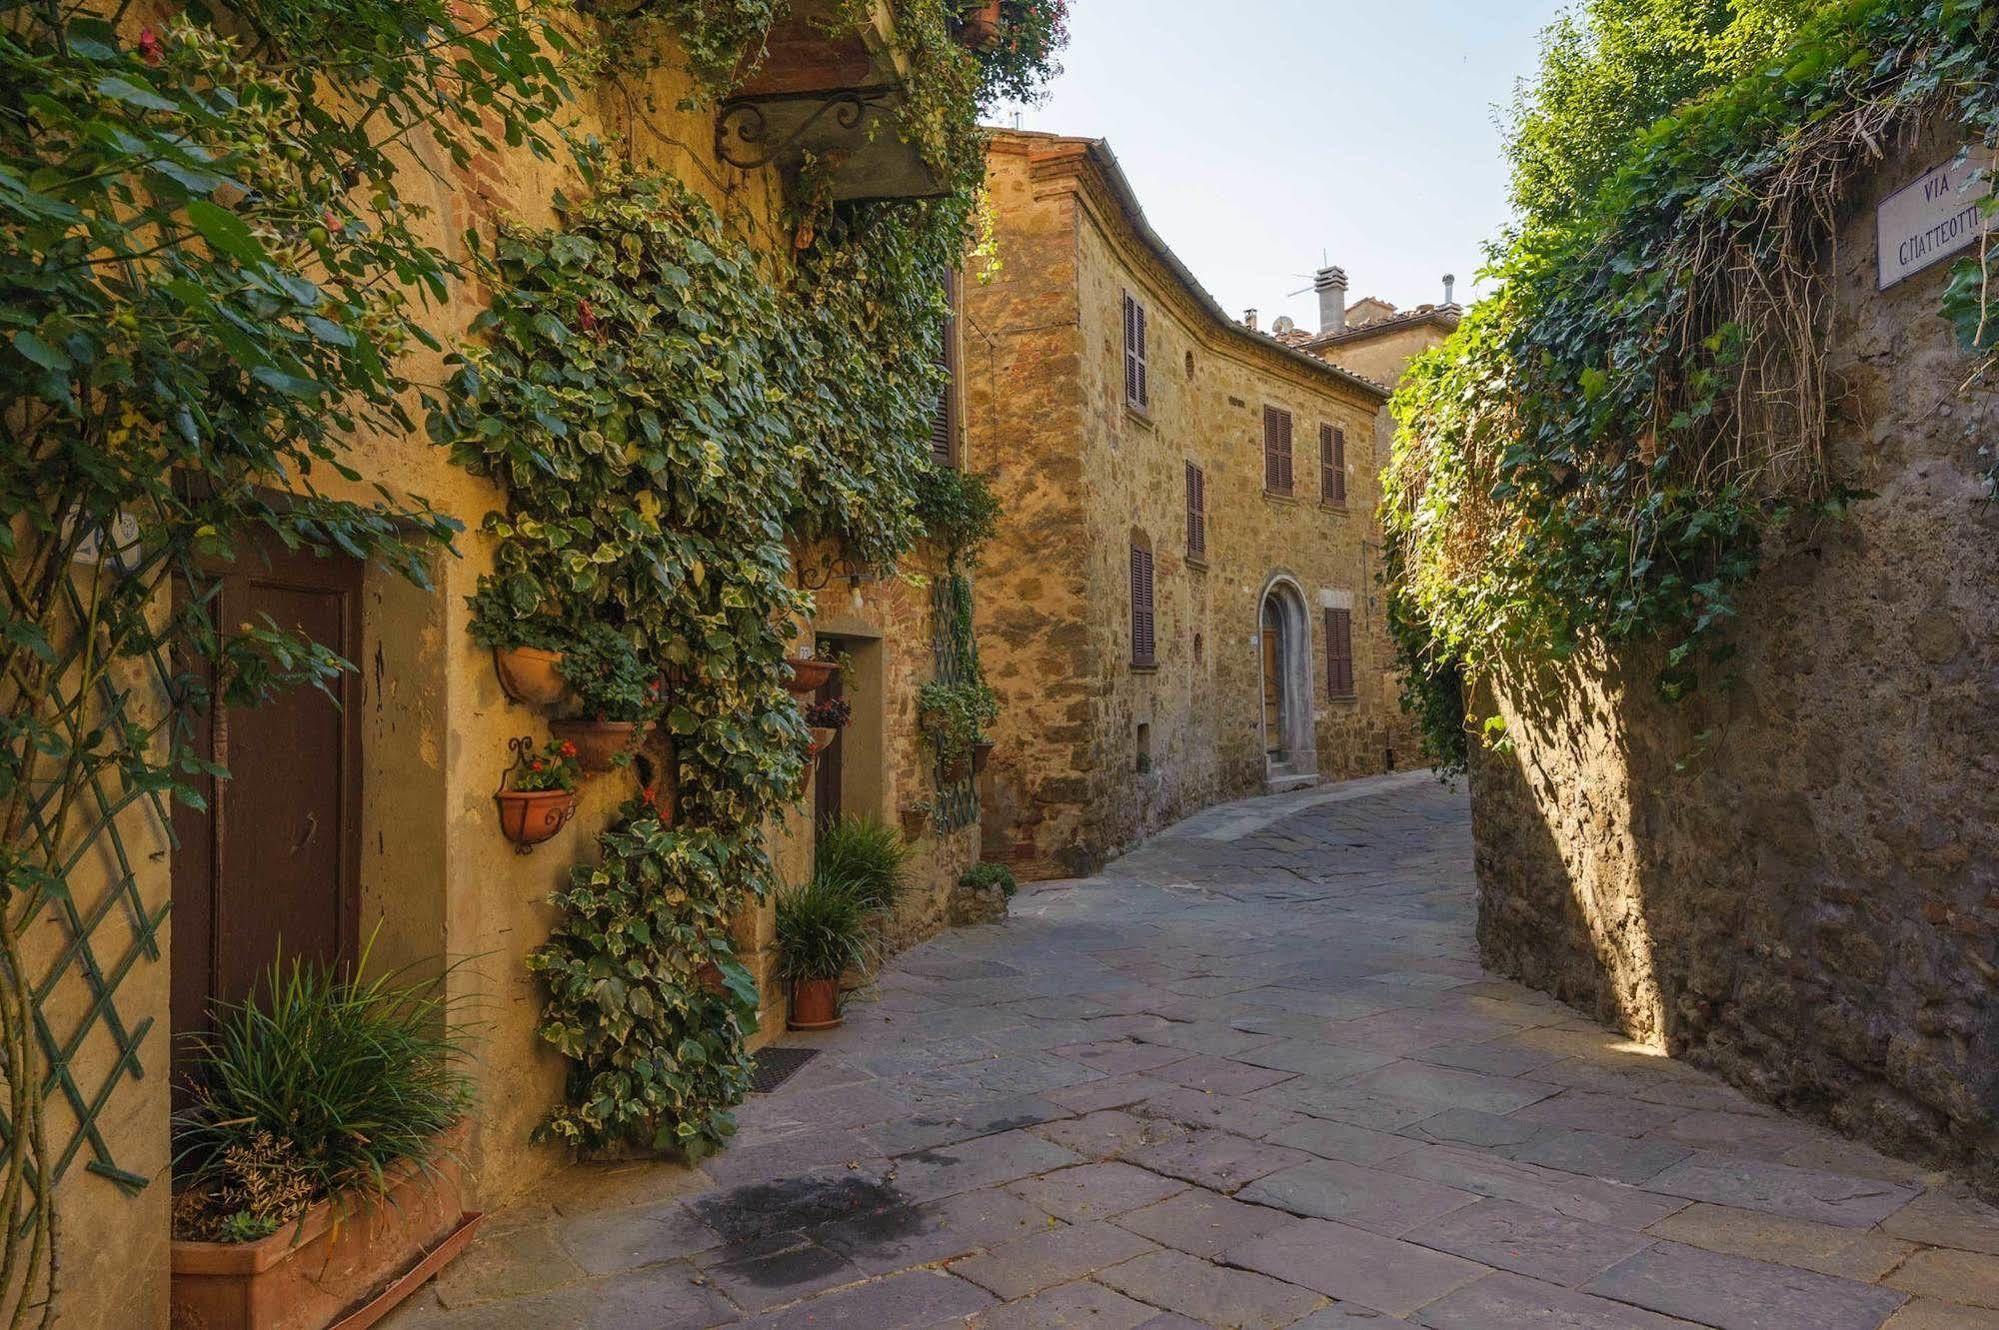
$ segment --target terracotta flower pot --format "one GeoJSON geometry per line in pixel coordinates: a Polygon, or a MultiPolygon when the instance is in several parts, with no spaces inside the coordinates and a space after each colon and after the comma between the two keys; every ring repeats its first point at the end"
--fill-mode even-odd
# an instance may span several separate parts
{"type": "Polygon", "coordinates": [[[809,695],[815,693],[837,674],[840,668],[836,662],[809,658],[794,658],[785,661],[791,670],[791,676],[786,685],[788,691],[795,695],[809,695]]]}
{"type": "Polygon", "coordinates": [[[984,773],[995,746],[994,741],[984,740],[972,745],[971,768],[974,774],[984,773]]]}
{"type": "Polygon", "coordinates": [[[795,1030],[822,1030],[837,1027],[842,1023],[839,994],[839,979],[798,980],[794,982],[788,1022],[789,1028],[795,1030]]]}
{"type": "Polygon", "coordinates": [[[563,700],[568,690],[558,670],[565,653],[526,647],[495,648],[493,653],[497,676],[504,692],[513,700],[531,705],[553,705],[563,700]]]}
{"type": "Polygon", "coordinates": [[[462,1170],[449,1144],[424,1167],[403,1163],[390,1172],[387,1195],[367,1200],[339,1198],[314,1205],[301,1224],[289,1224],[266,1238],[247,1243],[173,1242],[171,1246],[170,1323],[174,1330],[319,1330],[372,1325],[437,1272],[470,1241],[480,1217],[462,1210],[462,1170]]]}
{"type": "Polygon", "coordinates": [[[572,742],[576,747],[578,764],[587,772],[600,774],[612,770],[617,756],[634,748],[638,723],[566,719],[550,721],[549,729],[555,738],[572,742]]]}
{"type": "Polygon", "coordinates": [[[838,739],[839,729],[832,727],[812,727],[811,732],[812,738],[809,752],[811,757],[815,759],[827,750],[838,739]]]}
{"type": "Polygon", "coordinates": [[[959,41],[968,48],[975,50],[988,50],[998,41],[1001,28],[1001,0],[975,0],[966,6],[960,22],[959,41]]]}
{"type": "Polygon", "coordinates": [[[898,818],[901,830],[906,839],[914,840],[924,832],[930,819],[930,812],[928,808],[918,807],[903,807],[898,809],[898,818]]]}
{"type": "Polygon", "coordinates": [[[503,834],[525,853],[533,846],[548,840],[563,828],[575,812],[578,797],[574,792],[556,789],[545,791],[524,791],[504,790],[495,795],[503,834]]]}

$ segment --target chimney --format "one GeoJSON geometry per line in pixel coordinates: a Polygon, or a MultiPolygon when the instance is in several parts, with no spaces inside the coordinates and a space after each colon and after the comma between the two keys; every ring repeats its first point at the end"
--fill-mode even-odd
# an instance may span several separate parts
{"type": "Polygon", "coordinates": [[[1344,330],[1346,326],[1346,298],[1348,287],[1347,275],[1341,267],[1332,266],[1320,269],[1315,275],[1314,288],[1318,295],[1320,310],[1320,334],[1324,335],[1344,330]]]}
{"type": "Polygon", "coordinates": [[[1444,290],[1443,304],[1447,307],[1455,305],[1454,291],[1455,283],[1455,275],[1446,273],[1443,278],[1444,290]]]}
{"type": "Polygon", "coordinates": [[[1255,332],[1258,328],[1258,310],[1252,307],[1245,310],[1243,320],[1244,327],[1255,332]]]}

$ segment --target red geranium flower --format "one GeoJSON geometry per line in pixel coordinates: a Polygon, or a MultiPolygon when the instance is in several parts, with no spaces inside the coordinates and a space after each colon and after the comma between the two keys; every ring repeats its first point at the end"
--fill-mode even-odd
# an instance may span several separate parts
{"type": "Polygon", "coordinates": [[[163,45],[157,33],[149,27],[142,30],[138,39],[138,50],[141,58],[150,64],[158,64],[163,57],[163,45]]]}

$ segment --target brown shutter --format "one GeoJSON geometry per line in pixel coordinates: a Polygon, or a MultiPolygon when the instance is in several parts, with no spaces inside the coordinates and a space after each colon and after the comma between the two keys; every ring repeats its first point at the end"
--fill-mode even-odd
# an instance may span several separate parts
{"type": "Polygon", "coordinates": [[[1322,424],[1320,440],[1321,488],[1322,503],[1344,504],[1346,500],[1345,448],[1344,430],[1328,424],[1322,424]]]}
{"type": "Polygon", "coordinates": [[[944,285],[946,300],[950,311],[945,322],[940,362],[948,377],[939,388],[933,415],[931,434],[931,451],[933,464],[949,469],[955,464],[958,448],[956,349],[957,317],[957,278],[955,273],[946,273],[944,285]]]}
{"type": "Polygon", "coordinates": [[[1347,474],[1346,441],[1344,429],[1336,426],[1333,432],[1335,478],[1337,489],[1335,498],[1337,502],[1344,504],[1347,499],[1347,474]]]}
{"type": "Polygon", "coordinates": [[[1140,372],[1138,354],[1138,304],[1128,292],[1122,295],[1122,318],[1125,365],[1125,386],[1127,402],[1137,405],[1140,401],[1140,372]]]}
{"type": "Polygon", "coordinates": [[[1153,556],[1151,551],[1133,545],[1131,552],[1132,660],[1133,666],[1150,667],[1155,664],[1155,638],[1153,572],[1153,556]]]}
{"type": "Polygon", "coordinates": [[[1265,436],[1265,487],[1268,492],[1288,495],[1293,490],[1292,439],[1293,423],[1291,413],[1275,407],[1266,406],[1264,418],[1265,436]]]}
{"type": "Polygon", "coordinates": [[[1201,468],[1190,462],[1186,464],[1187,510],[1187,543],[1189,557],[1198,559],[1206,556],[1204,474],[1201,468]]]}
{"type": "Polygon", "coordinates": [[[1325,614],[1325,628],[1327,659],[1327,685],[1329,698],[1349,698],[1355,695],[1351,629],[1351,611],[1346,609],[1326,609],[1325,614]]]}
{"type": "Polygon", "coordinates": [[[1136,332],[1137,404],[1142,407],[1149,407],[1149,375],[1147,313],[1143,304],[1134,301],[1136,316],[1136,332]]]}

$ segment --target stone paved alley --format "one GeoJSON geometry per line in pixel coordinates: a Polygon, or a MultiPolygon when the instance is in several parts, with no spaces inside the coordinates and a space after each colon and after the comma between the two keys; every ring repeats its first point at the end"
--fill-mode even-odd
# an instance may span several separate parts
{"type": "Polygon", "coordinates": [[[744,1106],[739,1143],[697,1172],[654,1165],[574,1169],[537,1202],[493,1217],[476,1246],[389,1323],[393,1330],[753,1327],[1101,1327],[1330,1327],[1407,1322],[1440,1330],[1589,1329],[1853,1330],[1999,1326],[1999,1214],[1903,1164],[1756,1104],[1700,1072],[1633,1048],[1550,999],[1480,971],[1465,797],[1415,773],[1214,808],[1155,839],[1097,878],[1024,891],[1008,924],[951,932],[896,959],[838,1032],[807,1039],[823,1052],[781,1088],[744,1106]]]}

